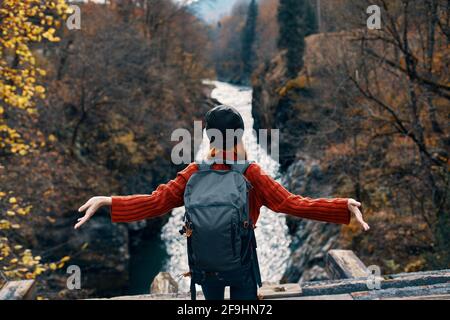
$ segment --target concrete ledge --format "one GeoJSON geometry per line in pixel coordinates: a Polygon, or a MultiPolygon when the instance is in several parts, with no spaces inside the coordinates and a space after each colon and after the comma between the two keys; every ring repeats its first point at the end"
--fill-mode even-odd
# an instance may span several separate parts
{"type": "Polygon", "coordinates": [[[34,299],[35,284],[35,280],[22,280],[18,281],[8,281],[0,290],[0,300],[27,300],[34,299]]]}

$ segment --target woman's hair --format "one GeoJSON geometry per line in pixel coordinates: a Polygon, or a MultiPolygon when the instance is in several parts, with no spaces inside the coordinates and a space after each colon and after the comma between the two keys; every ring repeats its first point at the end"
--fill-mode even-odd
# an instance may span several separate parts
{"type": "MultiPolygon", "coordinates": [[[[232,160],[248,160],[247,153],[244,146],[242,142],[235,143],[232,151],[234,155],[234,159],[232,160]]],[[[207,155],[207,159],[209,160],[215,158],[218,153],[229,152],[231,152],[231,150],[222,150],[215,147],[211,146],[209,151],[207,155]]]]}

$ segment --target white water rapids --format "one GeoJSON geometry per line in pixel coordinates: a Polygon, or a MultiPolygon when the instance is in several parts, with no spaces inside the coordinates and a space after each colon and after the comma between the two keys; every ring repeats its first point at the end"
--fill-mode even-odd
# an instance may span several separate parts
{"type": "MultiPolygon", "coordinates": [[[[278,282],[284,273],[287,264],[287,260],[290,252],[288,247],[290,240],[284,215],[273,212],[266,207],[262,207],[256,230],[256,235],[258,247],[258,257],[263,281],[278,282]]],[[[247,87],[240,87],[217,81],[208,81],[208,83],[215,85],[215,89],[211,92],[211,97],[216,99],[221,103],[234,107],[240,112],[244,120],[245,127],[244,136],[244,143],[249,159],[256,161],[265,171],[273,177],[277,178],[279,173],[279,166],[258,143],[253,130],[253,118],[251,113],[252,89],[247,87]]],[[[179,280],[178,275],[188,270],[187,258],[186,239],[180,235],[179,230],[182,225],[182,219],[184,212],[184,206],[173,210],[171,217],[162,229],[162,236],[169,258],[163,270],[169,272],[173,278],[179,280]]],[[[196,156],[196,160],[204,159],[209,143],[204,133],[203,142],[196,156]]],[[[179,281],[179,291],[189,291],[189,278],[184,278],[179,281]]]]}

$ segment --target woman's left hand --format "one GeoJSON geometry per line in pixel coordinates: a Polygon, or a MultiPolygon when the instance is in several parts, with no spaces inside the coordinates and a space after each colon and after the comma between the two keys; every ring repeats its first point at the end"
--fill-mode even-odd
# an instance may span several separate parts
{"type": "Polygon", "coordinates": [[[83,224],[87,222],[97,211],[99,209],[103,206],[110,205],[112,204],[112,200],[111,197],[101,196],[97,196],[91,198],[83,205],[78,209],[79,212],[83,212],[86,211],[83,217],[78,219],[76,225],[73,227],[76,229],[80,228],[83,224]]]}
{"type": "Polygon", "coordinates": [[[354,215],[359,224],[361,225],[365,232],[366,231],[370,229],[370,228],[368,224],[364,221],[362,214],[359,208],[361,205],[361,203],[353,199],[348,199],[348,208],[354,215]]]}

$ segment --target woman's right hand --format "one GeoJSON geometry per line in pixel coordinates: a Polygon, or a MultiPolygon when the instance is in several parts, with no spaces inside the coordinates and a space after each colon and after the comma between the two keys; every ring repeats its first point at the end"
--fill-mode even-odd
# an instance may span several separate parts
{"type": "Polygon", "coordinates": [[[350,198],[347,204],[349,209],[351,213],[353,213],[357,221],[362,227],[364,231],[368,231],[370,228],[368,224],[364,221],[362,214],[359,208],[361,207],[361,203],[355,200],[350,198]]]}
{"type": "Polygon", "coordinates": [[[74,227],[74,229],[78,229],[94,215],[98,209],[102,207],[102,206],[111,205],[112,201],[111,197],[101,196],[97,196],[91,198],[77,210],[80,212],[82,212],[86,211],[83,217],[82,217],[77,220],[78,221],[74,227]]]}

